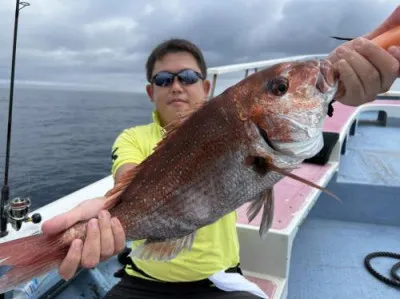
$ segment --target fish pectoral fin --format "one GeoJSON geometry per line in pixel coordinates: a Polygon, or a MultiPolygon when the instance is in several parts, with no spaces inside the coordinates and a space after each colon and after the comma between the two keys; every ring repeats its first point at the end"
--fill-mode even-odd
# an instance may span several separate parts
{"type": "Polygon", "coordinates": [[[248,221],[251,222],[263,207],[262,219],[259,230],[260,237],[265,240],[266,235],[272,224],[273,219],[274,207],[274,197],[273,188],[266,190],[262,192],[252,201],[248,207],[247,212],[248,221]]]}
{"type": "Polygon", "coordinates": [[[158,241],[147,239],[143,244],[139,245],[136,249],[132,250],[129,256],[138,258],[144,260],[152,259],[159,261],[164,261],[169,260],[175,258],[183,249],[191,250],[194,239],[197,231],[178,239],[171,239],[162,241],[158,241]]]}

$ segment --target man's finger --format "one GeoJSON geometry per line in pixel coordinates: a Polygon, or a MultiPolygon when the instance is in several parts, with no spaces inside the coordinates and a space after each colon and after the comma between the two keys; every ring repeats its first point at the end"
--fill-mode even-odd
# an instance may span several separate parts
{"type": "Polygon", "coordinates": [[[43,223],[42,228],[43,232],[50,235],[58,233],[70,227],[76,223],[80,220],[82,216],[81,215],[82,209],[78,206],[65,213],[56,216],[48,220],[43,223]]]}
{"type": "Polygon", "coordinates": [[[48,220],[43,223],[42,228],[43,232],[50,235],[55,234],[67,229],[79,221],[88,220],[97,216],[104,204],[104,198],[95,198],[83,202],[71,210],[56,216],[53,218],[48,220]]]}
{"type": "MultiPolygon", "coordinates": [[[[365,96],[363,87],[357,75],[354,70],[351,66],[347,61],[342,59],[338,61],[338,68],[340,73],[340,77],[345,89],[344,98],[348,99],[354,96],[358,99],[364,99],[365,96]]],[[[357,102],[346,102],[347,105],[357,105],[357,102]]],[[[338,98],[338,102],[342,102],[343,98],[338,98]]]]}
{"type": "Polygon", "coordinates": [[[397,59],[397,67],[398,65],[397,74],[397,79],[400,75],[400,47],[398,46],[393,46],[388,48],[389,53],[394,56],[395,59],[397,59]]]}
{"type": "Polygon", "coordinates": [[[100,248],[101,242],[99,225],[97,219],[91,219],[88,223],[86,238],[83,247],[81,265],[87,268],[93,268],[99,263],[100,259],[100,248]]]}
{"type": "Polygon", "coordinates": [[[399,62],[393,56],[383,49],[375,45],[371,42],[367,40],[359,39],[358,41],[360,42],[356,48],[356,50],[363,56],[368,58],[368,62],[372,64],[378,71],[381,78],[381,85],[377,91],[378,92],[385,91],[389,89],[398,73],[399,67],[399,62]]]}
{"type": "Polygon", "coordinates": [[[83,244],[82,240],[78,239],[73,241],[67,255],[61,264],[58,271],[60,276],[65,280],[68,280],[72,278],[76,272],[80,264],[82,251],[82,244],[83,244]]]}
{"type": "MultiPolygon", "coordinates": [[[[348,51],[342,55],[342,58],[345,58],[348,63],[357,75],[359,81],[362,85],[363,91],[362,96],[372,97],[376,93],[380,91],[384,76],[384,71],[379,72],[373,64],[375,62],[373,57],[378,55],[371,50],[377,49],[373,45],[364,43],[362,39],[360,39],[360,47],[356,48],[360,52],[354,51],[348,51]],[[371,65],[371,61],[364,57],[369,57],[372,61],[371,65]],[[369,50],[365,48],[374,48],[367,51],[369,50]]],[[[391,55],[385,54],[389,57],[391,55]]]]}
{"type": "Polygon", "coordinates": [[[114,254],[117,254],[121,252],[125,249],[126,241],[126,236],[122,226],[119,220],[115,217],[114,216],[111,220],[114,239],[114,254]]]}
{"type": "Polygon", "coordinates": [[[105,210],[102,210],[99,215],[99,221],[101,244],[101,250],[100,252],[101,258],[107,258],[113,255],[114,251],[114,241],[113,234],[111,226],[111,217],[109,212],[105,210]]]}

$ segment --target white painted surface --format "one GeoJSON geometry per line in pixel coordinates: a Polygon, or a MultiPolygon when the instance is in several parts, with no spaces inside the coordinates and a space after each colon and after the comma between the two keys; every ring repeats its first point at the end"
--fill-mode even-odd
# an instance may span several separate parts
{"type": "Polygon", "coordinates": [[[211,75],[215,74],[219,75],[220,74],[246,70],[247,69],[261,68],[273,65],[278,63],[299,60],[318,59],[325,58],[328,54],[313,54],[311,55],[302,55],[273,59],[266,60],[247,63],[235,64],[216,67],[212,67],[208,69],[208,73],[211,75]]]}

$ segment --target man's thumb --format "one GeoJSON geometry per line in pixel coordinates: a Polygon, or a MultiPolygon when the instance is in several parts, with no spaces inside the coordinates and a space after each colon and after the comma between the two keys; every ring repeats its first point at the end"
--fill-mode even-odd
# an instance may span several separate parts
{"type": "Polygon", "coordinates": [[[42,230],[44,234],[53,235],[61,232],[67,229],[72,226],[80,220],[81,216],[79,212],[79,210],[75,210],[76,208],[68,212],[58,215],[46,221],[42,224],[42,230]]]}
{"type": "Polygon", "coordinates": [[[104,198],[94,198],[83,202],[69,211],[56,216],[48,220],[43,223],[42,228],[43,233],[51,235],[59,233],[69,228],[78,222],[88,220],[97,217],[104,205],[104,198]]]}

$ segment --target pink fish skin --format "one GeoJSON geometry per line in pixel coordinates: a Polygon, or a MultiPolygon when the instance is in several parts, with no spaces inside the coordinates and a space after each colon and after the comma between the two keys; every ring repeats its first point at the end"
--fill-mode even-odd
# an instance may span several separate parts
{"type": "MultiPolygon", "coordinates": [[[[311,61],[281,63],[252,74],[226,90],[191,113],[183,115],[157,147],[152,155],[131,171],[113,188],[105,195],[108,199],[105,206],[113,216],[118,216],[129,240],[147,240],[143,245],[130,254],[143,259],[167,260],[190,249],[198,229],[213,222],[247,202],[251,202],[248,212],[249,222],[262,210],[261,237],[265,236],[272,223],[274,202],[273,186],[286,175],[301,180],[290,173],[306,159],[318,153],[323,146],[322,129],[329,105],[337,92],[337,79],[328,61],[310,60],[311,61]]],[[[76,238],[85,239],[87,221],[77,224],[55,236],[35,235],[0,244],[0,265],[13,267],[0,280],[0,292],[8,291],[17,285],[58,267],[65,256],[72,241],[76,238]]],[[[320,188],[314,184],[303,180],[307,184],[320,188]]]]}

